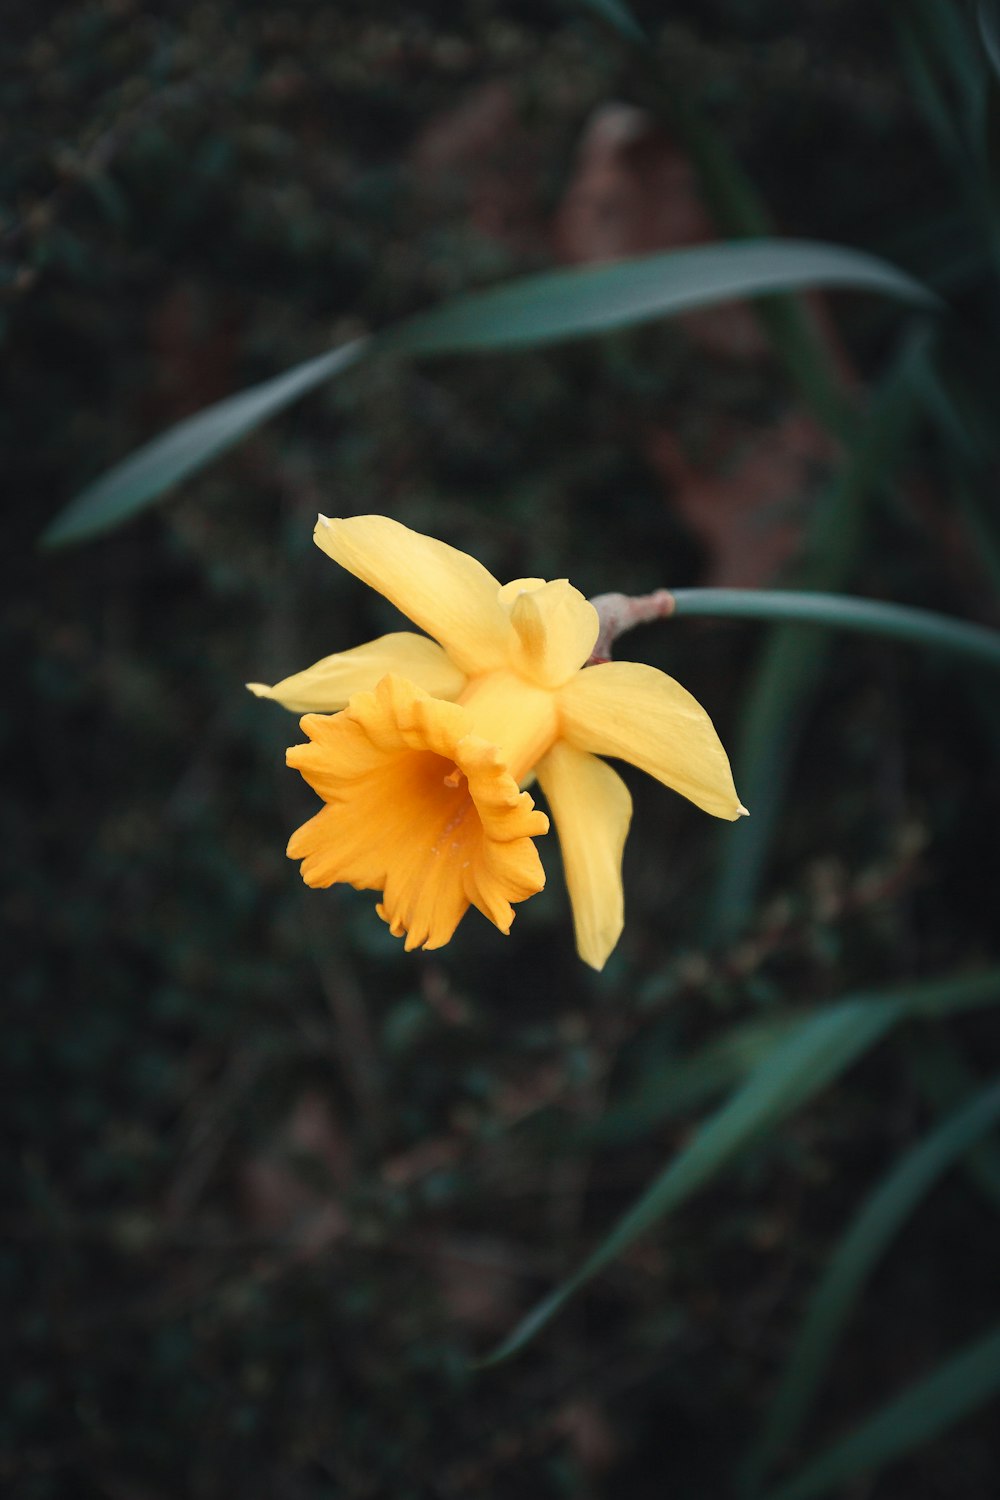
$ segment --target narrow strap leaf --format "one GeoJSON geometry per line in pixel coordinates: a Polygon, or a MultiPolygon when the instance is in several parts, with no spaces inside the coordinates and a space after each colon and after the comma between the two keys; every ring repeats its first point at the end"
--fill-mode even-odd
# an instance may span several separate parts
{"type": "MultiPolygon", "coordinates": [[[[925,1100],[943,1119],[971,1095],[980,1080],[966,1062],[954,1038],[942,1027],[930,1027],[908,1037],[905,1053],[914,1084],[925,1100]]],[[[1000,1210],[1000,1141],[994,1135],[983,1140],[963,1158],[962,1167],[967,1178],[994,1210],[1000,1210]]]]}
{"type": "Polygon", "coordinates": [[[124,522],[300,397],[357,363],[363,355],[381,351],[423,356],[527,348],[624,327],[733,299],[811,287],[840,287],[892,295],[926,307],[938,305],[931,291],[875,256],[842,247],[809,242],[764,239],[673,251],[604,265],[543,273],[465,296],[410,319],[376,338],[354,341],[202,411],[164,433],[87,486],[51,524],[41,540],[49,546],[81,541],[124,522]]]}
{"type": "Polygon", "coordinates": [[[357,340],[306,362],[189,417],[143,447],[82,490],[43,533],[42,545],[55,546],[82,541],[117,526],[148,506],[163,493],[217,457],[264,422],[319,385],[355,364],[365,351],[367,340],[357,340]]]}
{"type": "Polygon", "coordinates": [[[648,1137],[651,1131],[665,1121],[691,1113],[733,1087],[773,1050],[776,1044],[800,1027],[805,1017],[802,1012],[787,1012],[757,1017],[736,1026],[692,1052],[655,1059],[643,1069],[630,1092],[602,1116],[583,1127],[579,1135],[588,1142],[619,1145],[648,1137]]]}
{"type": "Polygon", "coordinates": [[[925,1444],[1000,1393],[1000,1325],[984,1337],[963,1347],[961,1351],[886,1405],[846,1437],[830,1447],[796,1476],[766,1496],[766,1500],[813,1500],[859,1476],[871,1474],[893,1460],[925,1444]]]}
{"type": "Polygon", "coordinates": [[[830,1259],[828,1267],[809,1304],[809,1308],[784,1371],[760,1445],[747,1466],[751,1477],[761,1474],[794,1439],[805,1418],[849,1316],[877,1262],[901,1228],[939,1178],[981,1138],[1000,1117],[1000,1080],[989,1085],[906,1152],[870,1195],[830,1259]]]}
{"type": "Polygon", "coordinates": [[[1000,971],[845,998],[808,1018],[767,1054],[737,1091],[700,1128],[691,1141],[631,1207],[581,1267],[536,1306],[482,1363],[497,1364],[522,1349],[575,1293],[628,1248],[657,1221],[691,1197],[739,1155],[827,1085],[903,1018],[913,1015],[940,1015],[1000,1002],[1000,971]]]}
{"type": "Polygon", "coordinates": [[[981,0],[976,13],[980,37],[991,67],[998,82],[1000,82],[1000,18],[998,18],[996,0],[981,0]]]}
{"type": "MultiPolygon", "coordinates": [[[[800,734],[819,685],[830,648],[829,638],[788,623],[776,625],[762,645],[741,711],[733,763],[741,794],[754,811],[742,826],[728,831],[707,908],[704,937],[712,944],[732,940],[747,922],[766,868],[800,734]]],[[[861,429],[855,434],[846,464],[821,498],[809,522],[797,582],[815,589],[839,589],[848,582],[861,543],[873,494],[886,483],[901,459],[917,408],[913,379],[924,363],[924,340],[907,338],[875,393],[861,429]]]]}
{"type": "Polygon", "coordinates": [[[495,1364],[519,1350],[584,1284],[627,1249],[649,1227],[712,1179],[739,1153],[825,1085],[883,1034],[899,1014],[898,1001],[845,1001],[807,1019],[791,1036],[772,1050],[731,1098],[702,1125],[692,1140],[622,1218],[584,1265],[571,1277],[539,1304],[486,1361],[495,1364]]]}
{"type": "Polygon", "coordinates": [[[557,341],[586,336],[737,299],[819,287],[851,289],[892,295],[929,309],[941,306],[931,291],[898,269],[865,252],[809,241],[762,239],[694,247],[596,265],[546,272],[461,297],[415,317],[383,337],[383,348],[421,355],[536,347],[557,341]]]}

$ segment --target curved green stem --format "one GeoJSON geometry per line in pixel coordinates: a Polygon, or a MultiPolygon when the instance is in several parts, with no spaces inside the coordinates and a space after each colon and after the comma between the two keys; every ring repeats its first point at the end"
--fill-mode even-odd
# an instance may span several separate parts
{"type": "Polygon", "coordinates": [[[830,593],[767,590],[691,589],[674,591],[675,614],[790,621],[882,636],[978,658],[1000,669],[1000,631],[944,616],[928,610],[830,593]]]}

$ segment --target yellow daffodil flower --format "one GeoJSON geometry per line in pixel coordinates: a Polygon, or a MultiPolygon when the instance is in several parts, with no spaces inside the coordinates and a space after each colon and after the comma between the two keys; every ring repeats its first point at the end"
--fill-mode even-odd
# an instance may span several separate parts
{"type": "Polygon", "coordinates": [[[533,840],[548,831],[548,819],[522,785],[536,776],[557,827],[580,956],[599,970],[617,942],[623,925],[622,852],[631,816],[631,796],[618,774],[599,757],[620,758],[646,771],[714,816],[733,820],[745,812],[736,795],[727,756],[704,708],[671,677],[647,665],[615,661],[587,667],[600,628],[596,609],[567,580],[519,579],[503,586],[470,556],[381,515],[334,519],[320,516],[313,539],[333,560],[384,595],[428,635],[400,631],[327,658],[271,687],[249,683],[250,690],[299,712],[308,743],[288,749],[287,758],[325,802],[321,810],[293,834],[287,849],[311,887],[343,882],[383,893],[377,910],[408,949],[447,944],[471,903],[507,934],[516,904],[544,887],[544,874],[533,840]]]}

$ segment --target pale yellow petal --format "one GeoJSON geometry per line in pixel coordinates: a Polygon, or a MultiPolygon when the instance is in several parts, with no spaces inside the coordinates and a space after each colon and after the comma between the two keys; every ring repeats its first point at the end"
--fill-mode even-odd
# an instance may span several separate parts
{"type": "Polygon", "coordinates": [[[409,632],[396,632],[385,635],[358,647],[331,655],[270,687],[259,683],[247,683],[249,690],[258,696],[272,699],[293,712],[332,713],[344,708],[353,694],[372,690],[384,675],[394,672],[417,684],[434,697],[451,700],[459,696],[467,680],[442,647],[428,637],[409,632]]]}
{"type": "Polygon", "coordinates": [[[509,618],[498,600],[499,583],[482,565],[466,554],[435,539],[416,532],[388,517],[370,515],[345,518],[319,517],[313,539],[328,556],[383,595],[444,647],[460,671],[470,675],[494,668],[505,661],[510,634],[509,618]]]}
{"type": "Polygon", "coordinates": [[[564,742],[556,744],[537,767],[538,779],[550,807],[559,840],[580,957],[593,968],[601,970],[619,938],[623,924],[622,855],[632,813],[631,795],[618,774],[601,760],[564,742]]]}
{"type": "Polygon", "coordinates": [[[589,658],[598,635],[599,623],[597,612],[585,597],[564,578],[532,589],[521,590],[510,601],[510,617],[516,636],[512,659],[514,665],[542,687],[555,688],[566,682],[589,658]]]}
{"type": "Polygon", "coordinates": [[[518,595],[524,592],[529,592],[544,587],[546,583],[545,579],[530,577],[511,580],[499,589],[498,598],[504,609],[509,613],[512,606],[518,595]]]}
{"type": "Polygon", "coordinates": [[[736,794],[728,758],[706,711],[683,686],[662,672],[645,664],[613,662],[581,670],[557,695],[563,736],[578,749],[622,759],[653,775],[710,814],[731,821],[746,813],[736,794]]]}

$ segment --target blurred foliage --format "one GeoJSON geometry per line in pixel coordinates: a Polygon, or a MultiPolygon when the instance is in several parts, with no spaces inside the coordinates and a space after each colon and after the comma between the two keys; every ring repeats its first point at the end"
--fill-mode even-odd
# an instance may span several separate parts
{"type": "MultiPolygon", "coordinates": [[[[0,243],[8,541],[3,551],[9,785],[3,816],[9,969],[3,1088],[13,1168],[0,1251],[13,1370],[0,1416],[0,1479],[23,1500],[330,1500],[349,1497],[728,1495],[740,1453],[758,1436],[814,1286],[862,1201],[937,1121],[987,1084],[1000,1050],[990,1012],[910,1023],[618,1261],[514,1362],[481,1372],[471,1365],[592,1248],[689,1137],[693,1121],[803,1015],[850,991],[971,970],[997,959],[998,697],[982,676],[880,643],[831,641],[797,720],[772,842],[747,926],[713,948],[698,938],[724,849],[699,813],[638,778],[626,865],[627,933],[603,976],[578,964],[557,868],[504,941],[473,913],[443,953],[406,956],[356,892],[306,893],[282,848],[312,801],[281,764],[294,725],[241,690],[392,626],[387,605],[335,571],[310,543],[314,512],[380,510],[467,548],[501,576],[568,576],[588,593],[721,581],[797,581],[803,541],[845,472],[841,442],[818,428],[745,308],[538,353],[361,368],[260,431],[157,512],[85,550],[39,556],[35,537],[79,486],[173,420],[327,347],[470,288],[550,265],[692,241],[712,229],[645,58],[582,11],[514,4],[336,6],[224,0],[143,9],[129,0],[83,0],[46,14],[9,0],[0,75],[0,243]]],[[[665,20],[652,2],[634,7],[663,71],[743,167],[782,231],[876,250],[946,294],[952,309],[912,391],[913,426],[866,508],[844,586],[997,624],[996,403],[1000,386],[990,82],[967,7],[682,0],[665,20]]],[[[855,1309],[791,1470],[996,1324],[995,1141],[916,1211],[855,1309]]],[[[679,675],[733,743],[761,632],[755,626],[674,622],[629,639],[629,652],[679,675]]],[[[864,1491],[884,1500],[984,1500],[996,1491],[997,1421],[985,1412],[888,1468],[864,1491]]],[[[904,334],[898,307],[841,298],[809,304],[829,358],[858,402],[883,379],[904,334]]]]}

